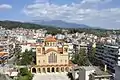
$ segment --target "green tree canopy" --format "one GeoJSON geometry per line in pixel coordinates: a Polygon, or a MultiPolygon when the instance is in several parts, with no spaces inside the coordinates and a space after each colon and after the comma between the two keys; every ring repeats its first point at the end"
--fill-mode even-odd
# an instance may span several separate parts
{"type": "Polygon", "coordinates": [[[72,62],[75,64],[78,64],[80,66],[85,66],[89,65],[88,60],[87,62],[87,57],[84,49],[81,49],[79,53],[80,54],[74,54],[72,58],[72,62]]]}
{"type": "Polygon", "coordinates": [[[19,75],[18,80],[32,80],[32,76],[33,77],[31,73],[29,72],[27,68],[21,68],[20,71],[19,75]]]}

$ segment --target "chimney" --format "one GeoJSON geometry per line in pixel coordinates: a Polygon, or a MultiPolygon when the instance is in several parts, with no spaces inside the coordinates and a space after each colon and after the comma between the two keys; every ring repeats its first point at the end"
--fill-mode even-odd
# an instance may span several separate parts
{"type": "Polygon", "coordinates": [[[107,69],[107,65],[104,66],[104,70],[106,73],[107,69]]]}

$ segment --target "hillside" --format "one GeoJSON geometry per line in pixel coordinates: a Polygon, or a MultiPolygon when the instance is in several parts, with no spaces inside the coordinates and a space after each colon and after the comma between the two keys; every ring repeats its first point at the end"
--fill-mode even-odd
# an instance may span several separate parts
{"type": "MultiPolygon", "coordinates": [[[[100,29],[88,28],[62,28],[50,26],[48,25],[49,26],[43,25],[42,25],[31,23],[27,23],[12,21],[0,21],[0,26],[2,26],[7,29],[18,28],[19,27],[29,29],[40,29],[41,28],[47,30],[49,34],[53,34],[54,35],[55,34],[62,33],[62,29],[66,29],[69,30],[69,33],[73,33],[80,32],[80,33],[84,32],[90,34],[94,34],[98,36],[102,36],[100,37],[104,36],[108,36],[109,34],[113,34],[113,31],[113,30],[100,29]]],[[[115,33],[116,31],[116,34],[120,35],[118,34],[120,34],[120,30],[114,30],[115,33]]]]}
{"type": "Polygon", "coordinates": [[[44,26],[31,23],[26,23],[14,21],[0,21],[0,26],[2,26],[7,29],[10,29],[20,27],[24,28],[33,29],[34,28],[35,29],[44,28],[48,26],[44,26]]]}
{"type": "Polygon", "coordinates": [[[48,31],[48,33],[53,34],[61,33],[61,28],[50,26],[40,25],[32,23],[26,23],[14,21],[0,21],[0,26],[2,26],[7,29],[18,28],[19,27],[20,28],[33,29],[44,29],[48,31]]]}
{"type": "Polygon", "coordinates": [[[79,24],[67,22],[60,20],[51,20],[47,21],[43,20],[33,20],[32,22],[36,24],[48,25],[53,26],[54,26],[62,28],[88,28],[90,27],[84,24],[79,24]]]}

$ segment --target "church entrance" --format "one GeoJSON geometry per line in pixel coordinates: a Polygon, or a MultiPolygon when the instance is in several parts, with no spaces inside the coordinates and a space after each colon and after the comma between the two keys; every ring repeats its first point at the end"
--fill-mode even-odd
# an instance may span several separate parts
{"type": "Polygon", "coordinates": [[[57,66],[56,71],[57,72],[59,72],[59,68],[57,66]]]}
{"type": "Polygon", "coordinates": [[[34,68],[36,67],[31,68],[31,73],[54,73],[59,72],[57,73],[62,72],[69,72],[71,69],[70,70],[69,66],[65,66],[59,67],[61,66],[54,66],[56,67],[52,66],[46,66],[48,67],[41,66],[43,67],[38,67],[34,68]]]}
{"type": "Polygon", "coordinates": [[[52,68],[52,72],[55,72],[55,70],[53,66],[52,68]]]}
{"type": "Polygon", "coordinates": [[[36,73],[36,69],[34,68],[32,68],[32,73],[36,73]]]}
{"type": "Polygon", "coordinates": [[[38,67],[38,72],[41,73],[41,69],[39,68],[38,67]]]}
{"type": "Polygon", "coordinates": [[[47,68],[47,72],[51,73],[50,72],[50,68],[47,68]]]}
{"type": "Polygon", "coordinates": [[[43,73],[46,73],[45,68],[43,68],[43,73]]]}

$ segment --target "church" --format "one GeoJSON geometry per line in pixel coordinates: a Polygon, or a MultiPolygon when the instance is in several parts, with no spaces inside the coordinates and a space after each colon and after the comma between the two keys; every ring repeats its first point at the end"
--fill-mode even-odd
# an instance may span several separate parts
{"type": "Polygon", "coordinates": [[[67,43],[64,42],[64,40],[58,40],[54,37],[53,36],[49,36],[49,37],[44,38],[44,40],[41,45],[37,45],[36,48],[36,65],[32,66],[31,71],[31,73],[48,73],[63,72],[67,72],[71,70],[73,64],[69,61],[68,47],[67,43]]]}

